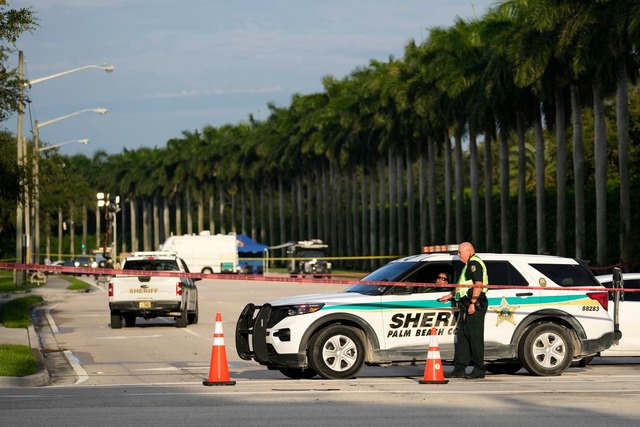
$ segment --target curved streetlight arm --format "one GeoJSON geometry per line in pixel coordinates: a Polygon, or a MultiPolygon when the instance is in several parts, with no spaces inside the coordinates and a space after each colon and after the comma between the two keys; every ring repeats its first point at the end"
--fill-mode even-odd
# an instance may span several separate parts
{"type": "Polygon", "coordinates": [[[49,124],[66,119],[73,116],[87,112],[95,112],[102,115],[106,114],[108,111],[106,108],[98,107],[99,108],[87,109],[82,110],[72,113],[53,119],[47,121],[41,122],[35,121],[35,127],[39,129],[40,128],[49,124]]]}
{"type": "Polygon", "coordinates": [[[105,64],[103,65],[89,65],[70,70],[52,75],[27,81],[24,86],[29,86],[45,81],[75,72],[86,69],[91,68],[96,68],[101,69],[107,72],[112,72],[115,70],[115,66],[105,64]]]}
{"type": "Polygon", "coordinates": [[[38,152],[41,152],[60,147],[61,146],[72,143],[78,143],[86,145],[90,142],[89,139],[79,139],[77,140],[72,140],[63,142],[48,146],[42,147],[38,149],[38,152]]]}

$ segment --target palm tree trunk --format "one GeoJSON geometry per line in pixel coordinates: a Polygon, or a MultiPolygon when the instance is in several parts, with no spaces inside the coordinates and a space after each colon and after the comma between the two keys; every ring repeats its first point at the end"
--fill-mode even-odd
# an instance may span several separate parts
{"type": "Polygon", "coordinates": [[[377,264],[373,257],[376,253],[378,248],[377,241],[377,231],[378,229],[376,219],[376,183],[375,164],[371,166],[369,173],[369,194],[370,192],[369,201],[369,241],[368,254],[372,256],[370,262],[370,269],[372,270],[376,268],[377,264]]]}
{"type": "Polygon", "coordinates": [[[427,245],[428,227],[428,215],[427,192],[427,159],[424,147],[419,150],[418,188],[419,196],[419,222],[420,226],[419,233],[419,245],[427,245]]]}
{"type": "Polygon", "coordinates": [[[236,197],[237,193],[233,191],[230,195],[230,199],[231,204],[230,209],[230,231],[233,233],[237,233],[236,218],[236,212],[237,208],[236,203],[236,197]]]}
{"type": "Polygon", "coordinates": [[[521,112],[516,112],[517,120],[518,146],[518,191],[517,222],[517,249],[519,253],[527,253],[527,241],[526,212],[526,190],[525,186],[526,168],[525,127],[523,113],[521,112]]]}
{"type": "Polygon", "coordinates": [[[456,223],[456,241],[461,242],[465,240],[464,225],[464,195],[463,197],[464,189],[463,164],[462,155],[462,130],[457,130],[454,138],[455,148],[455,181],[456,207],[455,211],[456,223]]]}
{"type": "Polygon", "coordinates": [[[489,252],[495,252],[495,247],[493,225],[493,182],[492,175],[493,171],[492,152],[492,132],[488,131],[485,131],[484,142],[484,190],[485,212],[485,250],[489,252]]]}
{"type": "Polygon", "coordinates": [[[397,212],[396,208],[397,196],[397,189],[396,182],[397,178],[396,173],[396,164],[393,153],[390,149],[388,152],[388,168],[389,208],[389,239],[388,254],[396,255],[397,241],[397,212]]]}
{"type": "Polygon", "coordinates": [[[536,105],[534,109],[534,130],[536,142],[536,155],[535,159],[536,167],[536,213],[537,235],[537,254],[544,254],[547,252],[546,239],[546,222],[545,217],[546,213],[545,204],[545,180],[546,176],[545,163],[545,146],[542,127],[540,106],[536,100],[536,105]]]}
{"type": "Polygon", "coordinates": [[[378,230],[380,230],[379,236],[379,255],[381,256],[388,255],[386,244],[386,233],[383,231],[387,229],[386,218],[386,185],[385,174],[384,159],[381,155],[378,160],[378,165],[377,169],[378,173],[379,191],[378,203],[379,209],[379,221],[378,230]]]}
{"type": "Polygon", "coordinates": [[[564,100],[561,92],[558,88],[555,92],[555,107],[556,139],[557,152],[556,150],[556,186],[557,190],[556,207],[556,255],[565,257],[566,251],[566,166],[566,111],[564,100]]]}
{"type": "MultiPolygon", "coordinates": [[[[370,179],[366,172],[364,165],[362,169],[360,194],[361,234],[360,232],[361,237],[360,252],[363,256],[372,255],[369,246],[367,242],[370,237],[370,231],[368,219],[371,211],[367,209],[368,203],[367,199],[369,194],[368,192],[367,185],[370,179]]],[[[363,259],[360,264],[359,268],[363,270],[367,270],[367,262],[363,259]]]]}
{"type": "Polygon", "coordinates": [[[574,214],[575,216],[575,257],[580,259],[585,257],[586,253],[585,216],[584,208],[585,204],[584,193],[584,151],[583,130],[582,111],[578,86],[576,81],[571,86],[572,129],[573,131],[573,153],[575,200],[574,214]]]}
{"type": "Polygon", "coordinates": [[[163,231],[162,240],[165,241],[169,237],[171,233],[170,220],[170,214],[169,201],[167,196],[163,196],[163,231]]]}
{"type": "Polygon", "coordinates": [[[307,193],[306,206],[307,230],[309,236],[317,236],[317,234],[313,227],[313,216],[314,212],[313,205],[313,195],[314,183],[313,179],[314,175],[312,170],[306,176],[306,195],[307,193]]]}
{"type": "Polygon", "coordinates": [[[143,219],[142,223],[143,227],[143,251],[147,251],[151,250],[150,245],[150,206],[149,208],[150,201],[146,198],[142,200],[143,214],[143,219]]]}
{"type": "Polygon", "coordinates": [[[224,189],[221,181],[217,179],[218,199],[219,215],[220,231],[222,234],[226,234],[225,209],[225,200],[224,189]]]}
{"type": "Polygon", "coordinates": [[[404,202],[406,198],[404,192],[405,185],[404,184],[404,175],[403,154],[400,149],[394,153],[396,168],[396,188],[397,194],[396,198],[397,214],[397,222],[398,226],[397,231],[397,254],[404,254],[406,249],[405,241],[406,242],[405,233],[406,228],[405,223],[406,217],[404,211],[404,202]]]}
{"type": "Polygon", "coordinates": [[[215,191],[213,183],[209,189],[208,215],[209,219],[209,229],[212,234],[216,234],[215,217],[215,191]]]}
{"type": "MultiPolygon", "coordinates": [[[[428,194],[429,230],[429,244],[436,244],[438,239],[437,220],[437,195],[435,162],[436,152],[436,142],[433,137],[429,136],[427,141],[428,147],[427,145],[428,194]]],[[[446,244],[450,243],[447,239],[446,244]]]]}
{"type": "Polygon", "coordinates": [[[408,226],[406,227],[407,243],[407,253],[412,254],[416,253],[415,211],[415,191],[414,187],[413,164],[410,151],[407,144],[405,151],[406,173],[407,199],[407,218],[408,226]]]}
{"type": "Polygon", "coordinates": [[[182,205],[181,192],[176,192],[174,197],[175,207],[175,221],[176,235],[178,236],[182,235],[182,205]]]}
{"type": "Polygon", "coordinates": [[[137,223],[136,202],[135,197],[132,193],[129,197],[130,213],[130,218],[131,240],[131,251],[134,252],[139,250],[138,239],[137,227],[137,223]]]}
{"type": "Polygon", "coordinates": [[[196,202],[197,204],[197,216],[198,232],[200,232],[204,231],[204,201],[202,195],[200,195],[200,196],[196,202]]]}
{"type": "Polygon", "coordinates": [[[187,188],[185,192],[186,200],[186,206],[187,228],[187,234],[191,235],[192,234],[193,234],[192,203],[192,198],[191,189],[187,188]]]}
{"type": "Polygon", "coordinates": [[[451,142],[450,142],[447,129],[445,131],[444,145],[445,151],[444,184],[445,184],[444,188],[445,214],[445,242],[448,244],[452,242],[451,227],[452,229],[452,163],[451,142]]]}
{"type": "Polygon", "coordinates": [[[474,131],[470,131],[469,136],[470,169],[471,202],[471,239],[477,247],[481,247],[479,238],[480,240],[479,195],[480,181],[477,143],[476,134],[474,131]]]}
{"type": "Polygon", "coordinates": [[[510,187],[509,140],[507,130],[501,130],[500,135],[499,159],[500,165],[500,196],[501,218],[501,248],[503,253],[508,253],[510,250],[510,241],[509,220],[510,216],[509,211],[510,187]]]}
{"type": "Polygon", "coordinates": [[[607,227],[606,221],[607,191],[606,181],[607,165],[607,151],[606,128],[604,113],[604,106],[602,98],[600,85],[597,82],[592,85],[593,91],[594,129],[594,152],[595,174],[596,202],[596,238],[597,242],[596,253],[597,263],[601,266],[606,264],[607,258],[607,241],[606,237],[607,227]]]}
{"type": "MultiPolygon", "coordinates": [[[[284,193],[284,184],[280,175],[278,177],[278,198],[279,220],[280,241],[283,242],[287,241],[286,234],[285,212],[284,193]]],[[[270,205],[270,217],[272,216],[273,212],[273,202],[270,205]]],[[[273,218],[270,218],[270,225],[272,228],[274,225],[273,218]]],[[[275,241],[275,230],[271,229],[271,233],[275,241]]]]}
{"type": "Polygon", "coordinates": [[[153,243],[154,241],[153,248],[158,250],[160,243],[160,226],[159,207],[159,203],[158,196],[157,191],[153,196],[153,243]]]}
{"type": "Polygon", "coordinates": [[[631,222],[630,194],[629,189],[629,151],[628,147],[629,133],[629,113],[628,90],[628,80],[625,61],[620,61],[618,68],[618,84],[616,98],[616,112],[618,143],[618,162],[620,182],[620,260],[625,271],[629,271],[628,263],[631,261],[631,243],[632,239],[631,222]]]}

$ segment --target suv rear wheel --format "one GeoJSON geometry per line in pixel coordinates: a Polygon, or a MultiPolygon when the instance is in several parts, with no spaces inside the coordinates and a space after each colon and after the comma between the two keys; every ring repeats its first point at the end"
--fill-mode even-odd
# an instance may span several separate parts
{"type": "Polygon", "coordinates": [[[311,339],[309,349],[309,363],[312,369],[325,379],[346,379],[355,377],[363,365],[364,359],[364,347],[363,340],[357,330],[351,327],[340,325],[332,325],[316,333],[311,339]]]}
{"type": "Polygon", "coordinates": [[[572,361],[573,357],[573,343],[570,331],[558,324],[552,323],[541,323],[532,327],[529,332],[525,335],[519,350],[519,357],[526,370],[535,375],[542,376],[548,376],[559,375],[568,368],[572,361]]]}

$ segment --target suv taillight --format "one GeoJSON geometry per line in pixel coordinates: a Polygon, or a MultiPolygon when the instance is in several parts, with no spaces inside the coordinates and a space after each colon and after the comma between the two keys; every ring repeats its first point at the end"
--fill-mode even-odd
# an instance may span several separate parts
{"type": "Polygon", "coordinates": [[[606,310],[608,310],[608,292],[588,292],[586,295],[591,299],[598,301],[602,307],[606,310]]]}
{"type": "Polygon", "coordinates": [[[176,294],[177,296],[181,296],[183,293],[183,284],[181,282],[177,282],[179,283],[176,283],[176,294]]]}
{"type": "Polygon", "coordinates": [[[114,295],[113,285],[114,284],[110,283],[108,285],[108,295],[109,297],[113,297],[114,295]]]}

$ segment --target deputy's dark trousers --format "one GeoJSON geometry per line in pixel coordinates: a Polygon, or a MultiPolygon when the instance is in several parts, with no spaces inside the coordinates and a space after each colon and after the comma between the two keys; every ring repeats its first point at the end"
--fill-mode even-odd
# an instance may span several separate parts
{"type": "Polygon", "coordinates": [[[483,309],[475,312],[473,315],[466,315],[461,314],[458,323],[456,334],[456,339],[454,359],[454,371],[464,371],[472,360],[474,368],[472,372],[479,374],[485,374],[486,370],[484,363],[484,323],[487,309],[486,305],[483,309]]]}

